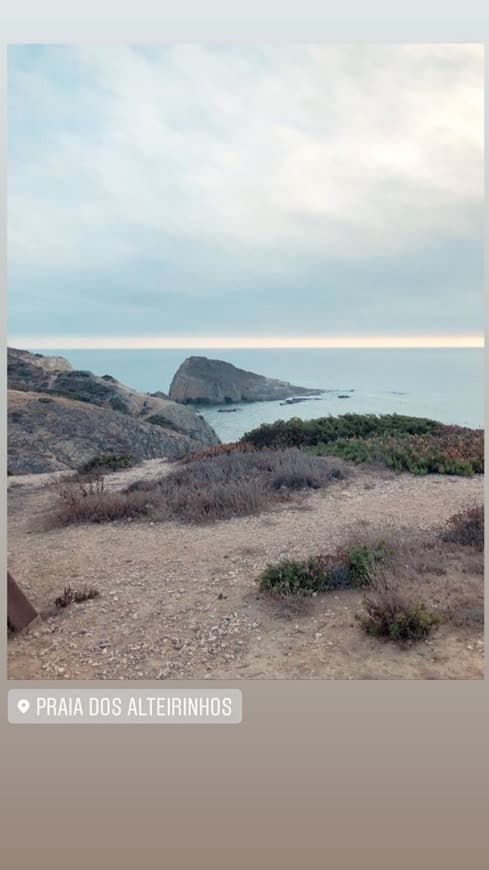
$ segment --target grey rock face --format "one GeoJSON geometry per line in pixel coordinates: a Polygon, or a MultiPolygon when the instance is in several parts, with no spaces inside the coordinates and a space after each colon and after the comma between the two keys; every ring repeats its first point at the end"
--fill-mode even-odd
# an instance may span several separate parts
{"type": "Polygon", "coordinates": [[[65,358],[56,356],[46,356],[12,348],[8,348],[8,356],[7,365],[9,389],[21,390],[30,389],[38,391],[50,389],[51,384],[58,374],[72,371],[72,366],[65,358]]]}
{"type": "Polygon", "coordinates": [[[170,398],[176,402],[185,404],[190,403],[225,404],[234,402],[257,401],[267,401],[283,399],[293,396],[310,396],[319,395],[324,391],[317,389],[311,389],[293,385],[287,382],[269,378],[240,369],[224,361],[193,356],[186,359],[175,374],[170,387],[170,398]]]}
{"type": "Polygon", "coordinates": [[[151,394],[139,392],[121,383],[108,374],[100,377],[88,371],[74,370],[68,361],[61,357],[46,357],[21,350],[8,348],[8,386],[10,390],[42,392],[49,395],[65,397],[132,417],[169,432],[179,432],[198,442],[197,446],[210,446],[220,443],[217,435],[207,422],[190,408],[184,408],[167,398],[164,393],[151,394]]]}
{"type": "Polygon", "coordinates": [[[82,464],[99,454],[118,453],[131,456],[137,461],[158,457],[179,458],[201,446],[185,434],[160,427],[120,412],[63,397],[24,391],[8,391],[8,474],[38,473],[78,468],[82,464]]]}

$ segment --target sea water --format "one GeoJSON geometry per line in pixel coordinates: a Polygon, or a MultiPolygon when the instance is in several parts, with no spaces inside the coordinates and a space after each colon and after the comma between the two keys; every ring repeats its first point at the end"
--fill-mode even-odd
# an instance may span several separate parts
{"type": "Polygon", "coordinates": [[[429,417],[438,421],[472,427],[484,426],[483,389],[483,349],[278,349],[226,350],[81,350],[55,348],[38,352],[65,356],[76,369],[89,370],[98,375],[109,374],[131,387],[144,392],[168,391],[173,375],[187,356],[194,355],[223,360],[249,371],[290,382],[296,385],[326,390],[319,399],[312,399],[293,405],[284,405],[279,401],[238,404],[234,413],[222,413],[222,406],[202,406],[198,409],[214,428],[222,441],[233,441],[261,423],[296,417],[306,419],[349,412],[364,413],[395,413],[429,417]]]}

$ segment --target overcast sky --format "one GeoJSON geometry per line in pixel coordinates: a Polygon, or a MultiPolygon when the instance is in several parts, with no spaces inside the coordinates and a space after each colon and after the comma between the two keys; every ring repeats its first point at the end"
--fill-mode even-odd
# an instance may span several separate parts
{"type": "Polygon", "coordinates": [[[320,46],[176,46],[16,46],[9,53],[9,332],[12,343],[66,347],[81,341],[164,339],[219,337],[306,339],[320,336],[461,335],[483,332],[483,53],[479,46],[320,46]]]}

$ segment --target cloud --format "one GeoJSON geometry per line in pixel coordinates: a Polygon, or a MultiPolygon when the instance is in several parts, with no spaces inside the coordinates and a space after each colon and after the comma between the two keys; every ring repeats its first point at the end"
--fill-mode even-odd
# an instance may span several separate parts
{"type": "MultiPolygon", "coordinates": [[[[351,305],[362,304],[365,284],[371,288],[372,299],[390,297],[393,325],[407,307],[403,292],[418,297],[421,285],[432,329],[441,297],[452,321],[464,310],[463,295],[481,292],[483,173],[483,56],[481,46],[225,46],[172,45],[159,47],[97,46],[18,48],[10,50],[9,260],[11,311],[15,328],[23,330],[34,275],[66,327],[71,306],[87,314],[100,306],[100,299],[83,307],[93,290],[117,311],[113,321],[117,331],[130,324],[130,309],[165,306],[167,330],[175,332],[182,317],[182,299],[219,300],[224,311],[236,303],[250,329],[246,296],[285,300],[279,320],[295,325],[298,287],[316,301],[328,293],[332,329],[344,320],[340,297],[335,296],[331,278],[338,275],[351,305]],[[437,255],[455,262],[456,284],[433,259],[437,255]],[[422,268],[416,280],[412,278],[414,258],[422,268]]],[[[191,329],[201,329],[212,317],[191,321],[191,329]]],[[[33,320],[43,301],[30,302],[33,320]]],[[[107,316],[95,327],[107,332],[107,316]]]]}

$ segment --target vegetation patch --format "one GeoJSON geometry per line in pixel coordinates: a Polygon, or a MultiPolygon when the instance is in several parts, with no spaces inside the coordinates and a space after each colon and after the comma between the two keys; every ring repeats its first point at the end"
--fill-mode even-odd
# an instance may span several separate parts
{"type": "Polygon", "coordinates": [[[428,608],[424,602],[418,598],[393,577],[376,583],[365,596],[363,602],[363,613],[357,615],[357,619],[365,631],[373,636],[390,640],[400,644],[409,644],[424,639],[429,636],[433,629],[440,624],[440,616],[428,608]]]}
{"type": "Polygon", "coordinates": [[[177,520],[192,523],[202,523],[259,513],[286,499],[299,490],[320,489],[345,476],[343,472],[330,460],[305,454],[297,449],[280,451],[239,451],[219,454],[191,462],[160,478],[138,481],[121,491],[106,491],[103,476],[92,479],[64,479],[53,486],[57,498],[56,513],[57,523],[84,522],[100,522],[146,515],[158,521],[177,520]]]}
{"type": "Polygon", "coordinates": [[[344,415],[323,417],[305,421],[297,417],[287,421],[279,420],[271,424],[264,424],[243,436],[242,441],[251,443],[260,448],[265,447],[309,446],[334,442],[340,439],[357,438],[367,438],[375,435],[391,433],[426,434],[435,431],[439,424],[429,419],[394,414],[390,415],[360,414],[349,413],[344,415]]]}
{"type": "Polygon", "coordinates": [[[378,565],[388,563],[392,554],[391,547],[381,540],[372,545],[366,544],[355,544],[345,550],[338,551],[334,554],[319,555],[303,560],[284,559],[275,564],[268,565],[257,580],[260,590],[278,596],[301,595],[305,596],[317,593],[348,588],[363,588],[370,583],[373,572],[378,565]]]}
{"type": "Polygon", "coordinates": [[[194,451],[186,456],[179,460],[180,464],[186,464],[193,462],[209,459],[222,455],[227,455],[233,453],[241,453],[253,451],[257,449],[251,444],[244,442],[230,442],[228,443],[220,444],[194,451]]]}
{"type": "Polygon", "coordinates": [[[139,517],[147,514],[150,506],[144,492],[133,492],[129,498],[126,493],[106,491],[103,474],[85,478],[78,476],[62,479],[53,484],[55,500],[52,518],[55,525],[61,526],[79,523],[100,523],[139,517]]]}
{"type": "Polygon", "coordinates": [[[316,455],[330,455],[358,463],[380,463],[398,472],[407,471],[416,474],[438,473],[468,476],[484,471],[483,431],[457,426],[448,426],[429,419],[396,415],[370,415],[346,414],[306,421],[296,418],[264,425],[246,434],[242,440],[259,448],[266,447],[276,448],[292,444],[316,455]]]}
{"type": "MultiPolygon", "coordinates": [[[[341,590],[364,591],[361,610],[356,618],[366,632],[374,636],[391,640],[401,645],[413,643],[426,637],[442,622],[455,626],[479,631],[484,623],[483,555],[471,526],[469,536],[471,547],[467,549],[465,533],[459,538],[445,537],[446,526],[435,531],[414,532],[407,529],[363,530],[333,554],[322,554],[299,560],[287,558],[267,566],[257,580],[260,590],[283,603],[309,601],[322,593],[341,590]]],[[[466,521],[472,519],[472,509],[462,512],[464,531],[466,521]]],[[[458,515],[447,524],[449,529],[461,523],[458,515]]],[[[479,507],[477,513],[479,520],[481,512],[479,507]]]]}
{"type": "Polygon", "coordinates": [[[55,599],[55,605],[57,609],[65,608],[73,603],[81,603],[85,601],[97,598],[100,594],[97,588],[93,586],[85,586],[80,590],[74,590],[68,585],[64,590],[63,594],[55,599]]]}
{"type": "Polygon", "coordinates": [[[448,521],[442,536],[444,541],[450,542],[464,546],[469,546],[473,547],[482,552],[484,548],[484,505],[468,508],[452,516],[448,521]]]}
{"type": "Polygon", "coordinates": [[[151,416],[144,418],[144,421],[164,428],[171,429],[176,431],[180,431],[179,427],[171,420],[163,415],[159,414],[156,414],[151,416]]]}
{"type": "Polygon", "coordinates": [[[124,401],[117,397],[112,397],[109,401],[112,410],[119,412],[119,413],[128,414],[129,410],[127,405],[124,401]]]}
{"type": "Polygon", "coordinates": [[[93,457],[82,465],[78,470],[83,474],[94,472],[107,473],[131,467],[136,464],[135,458],[130,454],[106,453],[108,454],[100,454],[93,457]]]}

